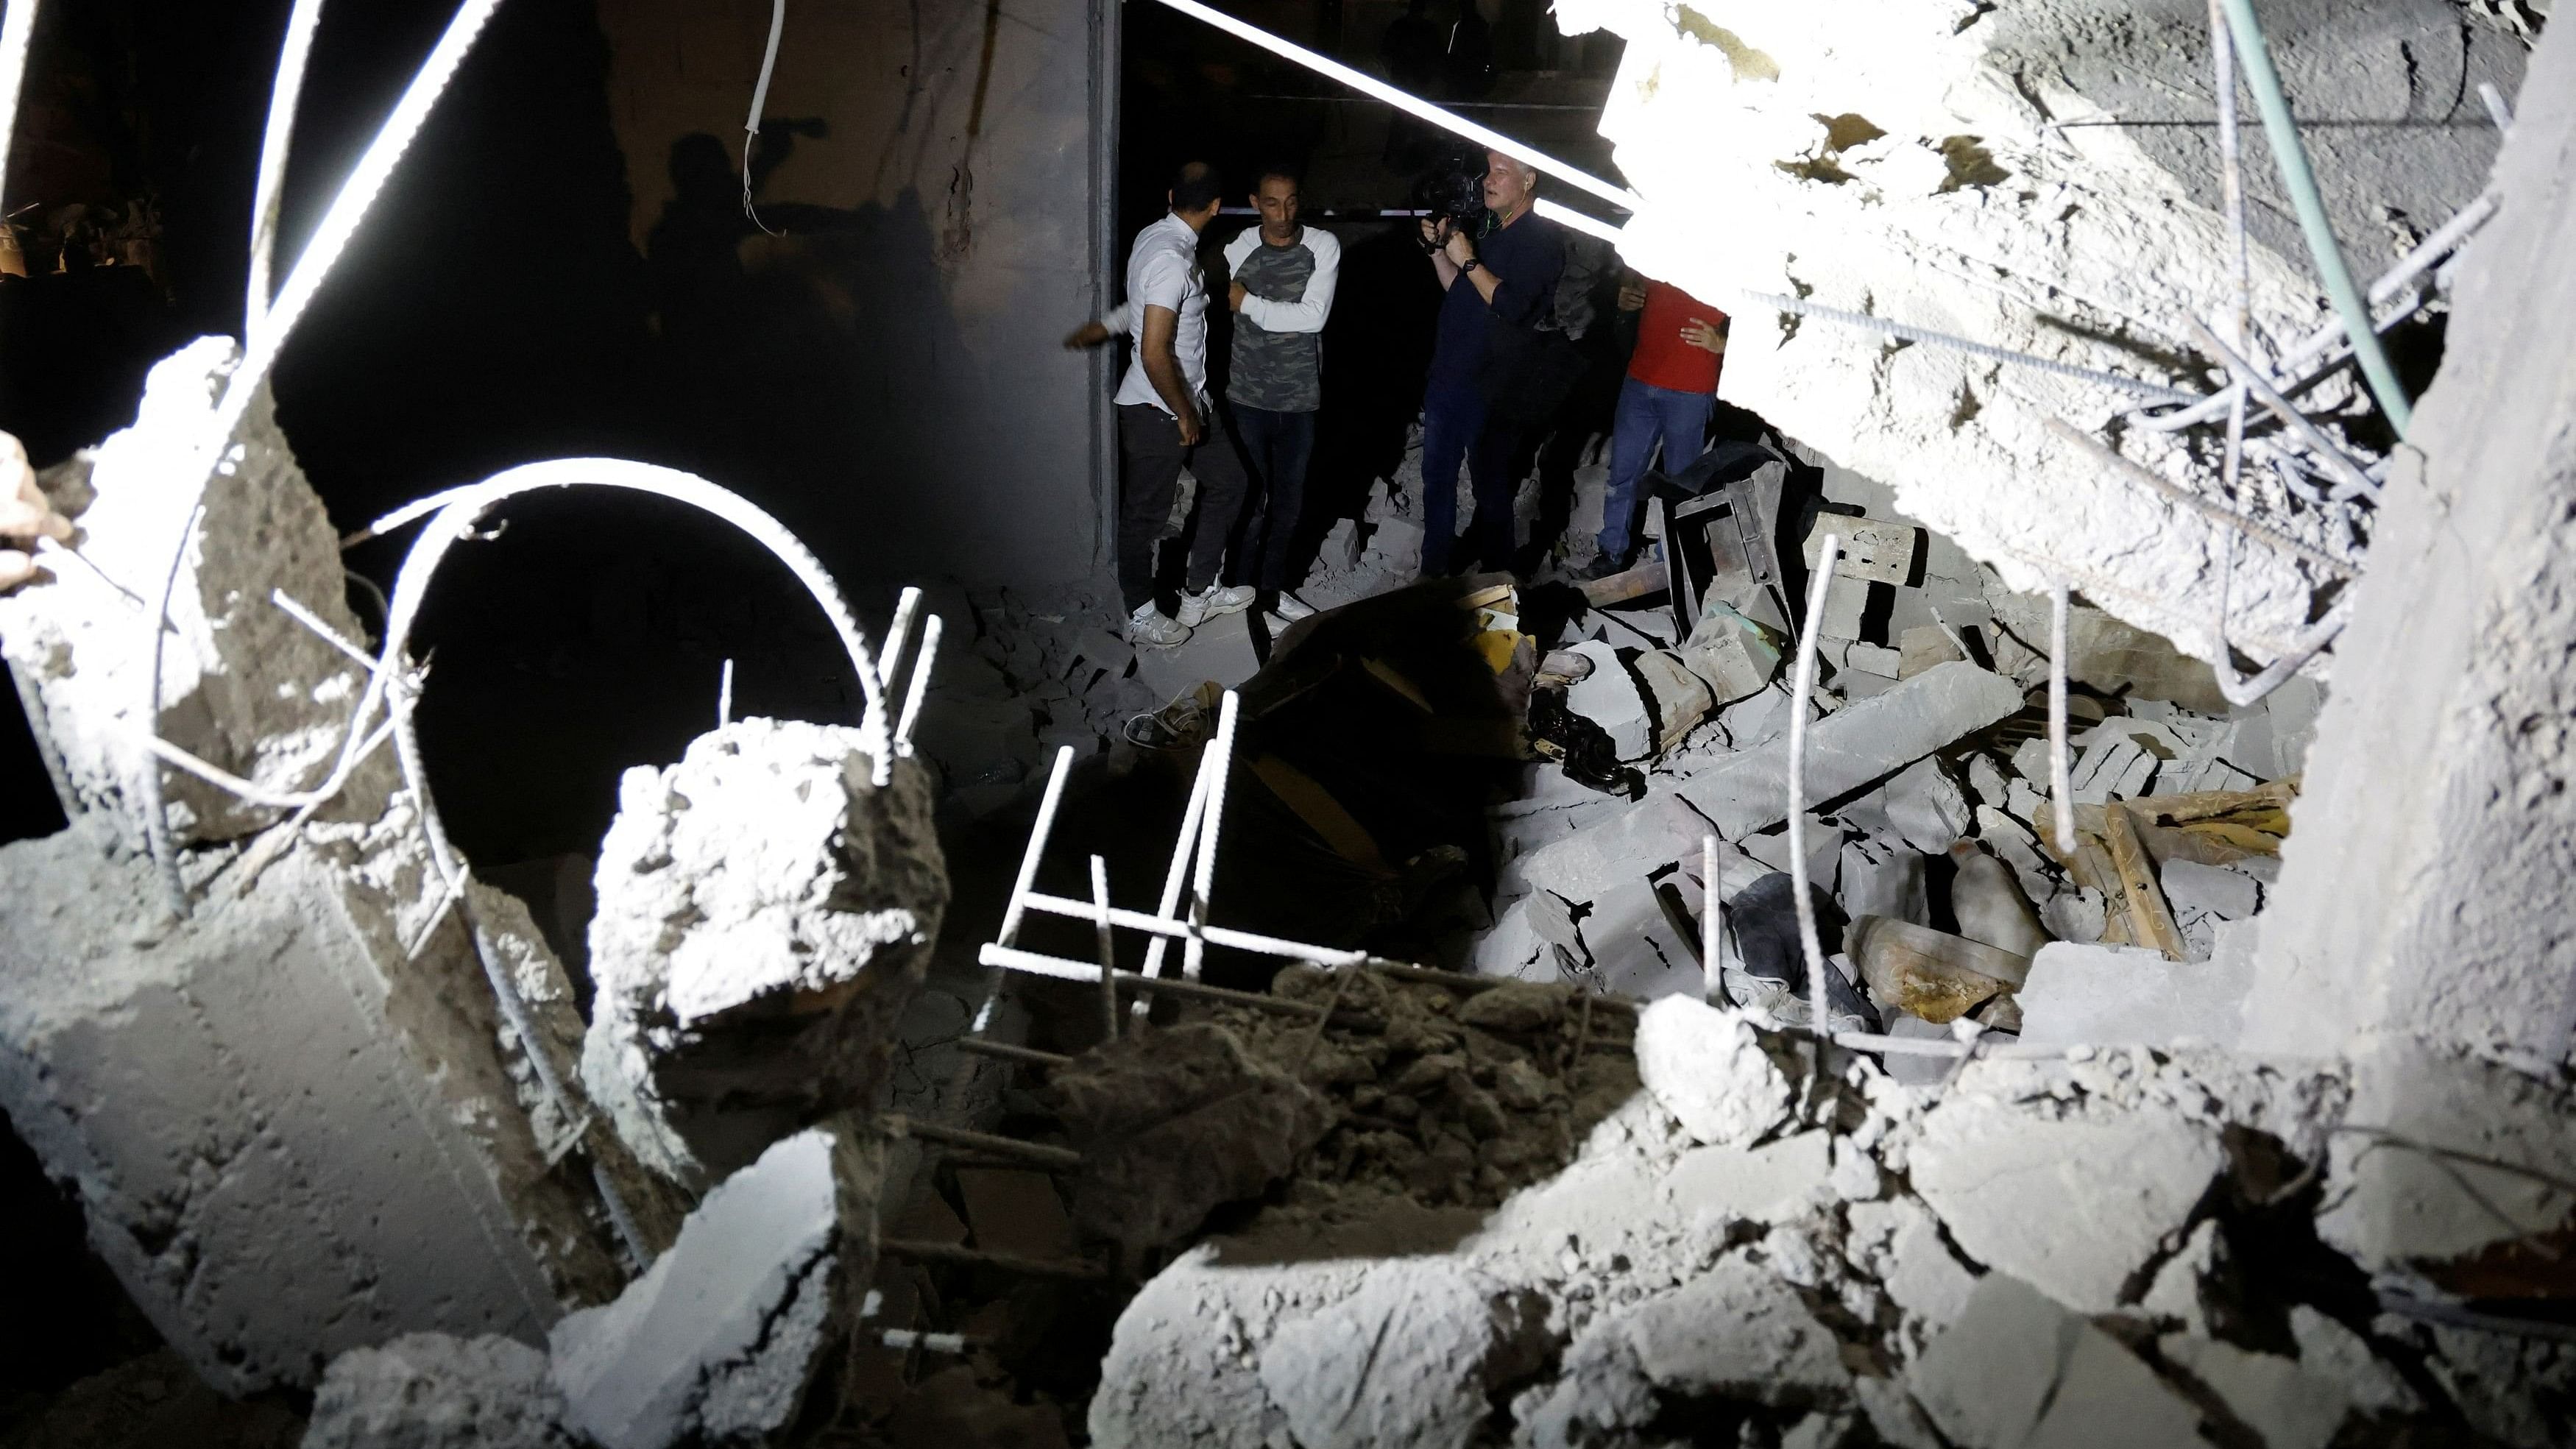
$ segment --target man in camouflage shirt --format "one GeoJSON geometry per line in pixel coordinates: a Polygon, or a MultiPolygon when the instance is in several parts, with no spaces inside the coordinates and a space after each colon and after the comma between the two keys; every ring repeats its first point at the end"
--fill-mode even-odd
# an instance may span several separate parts
{"type": "Polygon", "coordinates": [[[1287,572],[1298,523],[1320,400],[1321,337],[1337,285],[1340,247],[1331,234],[1299,222],[1299,180],[1282,169],[1261,174],[1252,200],[1262,219],[1229,242],[1224,253],[1233,279],[1230,304],[1235,315],[1228,394],[1258,496],[1242,511],[1241,538],[1231,556],[1236,582],[1252,582],[1283,625],[1313,611],[1289,592],[1287,572]]]}

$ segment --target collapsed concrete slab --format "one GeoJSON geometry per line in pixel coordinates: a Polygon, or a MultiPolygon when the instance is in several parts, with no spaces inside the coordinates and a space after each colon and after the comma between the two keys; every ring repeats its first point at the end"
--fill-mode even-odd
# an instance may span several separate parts
{"type": "Polygon", "coordinates": [[[2217,1133],[2199,1124],[2146,1110],[2105,1115],[2101,1120],[2056,1120],[1970,1091],[1946,1098],[1927,1114],[1907,1159],[1915,1188],[1942,1219],[1961,1248],[1981,1263],[2025,1281],[2081,1313],[2110,1312],[2147,1285],[2134,1280],[2162,1253],[2181,1245],[2183,1232],[2223,1161],[2217,1133]]]}
{"type": "Polygon", "coordinates": [[[1914,1396],[1948,1440],[1969,1449],[2019,1449],[2023,1446],[2129,1446],[2152,1449],[2203,1442],[2197,1432],[2201,1416],[2114,1338],[2013,1276],[1998,1271],[1980,1279],[1958,1319],[1929,1346],[1905,1379],[1914,1396]]]}
{"type": "MultiPolygon", "coordinates": [[[[625,1279],[586,1153],[564,1156],[579,1128],[562,1120],[542,1138],[522,1095],[535,1085],[456,917],[435,931],[424,846],[401,806],[377,827],[334,827],[276,860],[250,889],[201,853],[182,857],[192,884],[209,896],[184,924],[162,913],[157,877],[102,814],[87,814],[58,836],[0,848],[0,870],[14,885],[0,910],[0,1104],[53,1176],[79,1192],[95,1247],[159,1331],[209,1383],[231,1394],[313,1383],[331,1354],[417,1330],[537,1339],[565,1304],[605,1300],[625,1279]]],[[[522,919],[478,921],[480,933],[531,966],[552,963],[522,919]]],[[[628,1205],[644,1216],[656,1206],[638,1194],[628,1205]]]]}
{"type": "MultiPolygon", "coordinates": [[[[1876,696],[1848,705],[1819,721],[1808,731],[1806,761],[1808,799],[1823,802],[1859,789],[2021,709],[2023,692],[2009,680],[1968,663],[1949,663],[1929,669],[1876,696]]],[[[1731,841],[1787,818],[1788,752],[1786,740],[1729,755],[1685,780],[1676,793],[1731,841]]],[[[1943,840],[1920,848],[1944,849],[1951,841],[1943,840]]]]}
{"type": "Polygon", "coordinates": [[[789,1425],[830,1348],[849,1332],[872,1271],[883,1144],[863,1129],[847,1124],[805,1131],[778,1142],[711,1192],[664,1255],[614,1302],[566,1316],[551,1332],[550,1383],[562,1397],[564,1423],[601,1449],[662,1449],[684,1442],[757,1442],[789,1425]]]}
{"type": "MultiPolygon", "coordinates": [[[[83,496],[55,500],[78,526],[79,563],[50,555],[52,580],[0,597],[0,652],[36,697],[80,808],[105,812],[137,846],[145,837],[135,782],[147,758],[134,738],[143,727],[222,769],[279,792],[312,787],[330,772],[366,673],[270,601],[280,589],[351,639],[362,634],[347,606],[337,535],[277,428],[265,383],[204,488],[201,513],[189,511],[202,470],[189,462],[239,353],[229,338],[201,337],[151,370],[136,421],[88,454],[83,496]],[[162,649],[160,715],[146,721],[154,633],[144,617],[180,557],[162,649]]],[[[158,763],[173,840],[181,844],[232,839],[274,822],[276,814],[158,763]]],[[[388,758],[379,755],[330,808],[331,818],[368,819],[381,810],[394,777],[388,758]]]]}
{"type": "Polygon", "coordinates": [[[2222,939],[2222,947],[2208,963],[2171,962],[2155,949],[2060,942],[2042,945],[2017,996],[2023,1012],[2023,1039],[2035,1046],[2166,1044],[2188,1040],[2231,1046],[2241,1033],[2243,1001],[2253,982],[2249,926],[2222,939]]]}
{"type": "Polygon", "coordinates": [[[889,1068],[898,1018],[921,984],[947,898],[947,878],[932,823],[935,790],[927,767],[915,758],[898,759],[887,788],[872,784],[873,763],[853,729],[756,719],[739,721],[695,740],[677,766],[629,770],[621,784],[620,810],[602,843],[589,945],[596,998],[582,1057],[582,1077],[644,1161],[675,1183],[697,1186],[744,1164],[796,1127],[871,1100],[889,1068]]]}

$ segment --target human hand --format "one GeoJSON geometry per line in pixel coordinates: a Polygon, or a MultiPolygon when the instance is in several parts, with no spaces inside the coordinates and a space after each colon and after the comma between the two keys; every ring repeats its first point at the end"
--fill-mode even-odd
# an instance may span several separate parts
{"type": "Polygon", "coordinates": [[[1623,281],[1618,291],[1617,300],[1618,310],[1625,312],[1643,311],[1646,301],[1646,286],[1642,281],[1632,277],[1623,281]]]}
{"type": "Polygon", "coordinates": [[[1192,448],[1200,443],[1203,433],[1202,422],[1194,408],[1186,408],[1175,418],[1183,448],[1192,448]]]}
{"type": "Polygon", "coordinates": [[[1431,218],[1423,218],[1419,223],[1420,239],[1426,252],[1437,251],[1444,240],[1445,223],[1431,218]]]}
{"type": "Polygon", "coordinates": [[[1680,329],[1679,337],[1687,344],[1721,357],[1726,345],[1724,334],[1704,319],[1694,319],[1680,329]]]}
{"type": "Polygon", "coordinates": [[[36,576],[35,543],[40,537],[66,543],[74,533],[71,521],[53,510],[49,501],[37,486],[35,475],[21,442],[12,434],[0,432],[0,593],[13,589],[36,576]]]}
{"type": "Polygon", "coordinates": [[[1241,281],[1236,281],[1231,284],[1229,303],[1230,310],[1238,313],[1242,311],[1248,294],[1248,288],[1241,281]]]}
{"type": "Polygon", "coordinates": [[[1470,261],[1475,259],[1476,253],[1473,245],[1463,231],[1451,231],[1447,236],[1443,249],[1445,254],[1452,263],[1462,268],[1470,261]]]}
{"type": "Polygon", "coordinates": [[[1082,350],[1101,345],[1109,339],[1110,334],[1103,324],[1095,320],[1085,324],[1067,337],[1064,346],[1069,350],[1082,350]]]}

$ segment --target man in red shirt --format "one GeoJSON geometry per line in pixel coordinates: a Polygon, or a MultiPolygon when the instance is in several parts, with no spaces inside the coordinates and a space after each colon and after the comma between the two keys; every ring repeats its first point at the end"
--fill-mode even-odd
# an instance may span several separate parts
{"type": "Polygon", "coordinates": [[[1599,578],[1631,565],[1638,510],[1638,484],[1660,442],[1664,472],[1677,473],[1703,451],[1724,349],[1728,320],[1726,314],[1661,281],[1632,277],[1619,296],[1622,310],[1642,310],[1638,339],[1618,402],[1610,449],[1610,473],[1598,546],[1601,554],[1585,575],[1599,578]]]}

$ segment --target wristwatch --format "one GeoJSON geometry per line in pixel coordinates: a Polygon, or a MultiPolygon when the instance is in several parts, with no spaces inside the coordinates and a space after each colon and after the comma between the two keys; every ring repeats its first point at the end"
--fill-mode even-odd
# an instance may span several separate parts
{"type": "Polygon", "coordinates": [[[1482,265],[1480,258],[1472,255],[1458,265],[1458,269],[1462,274],[1476,270],[1482,265]]]}

